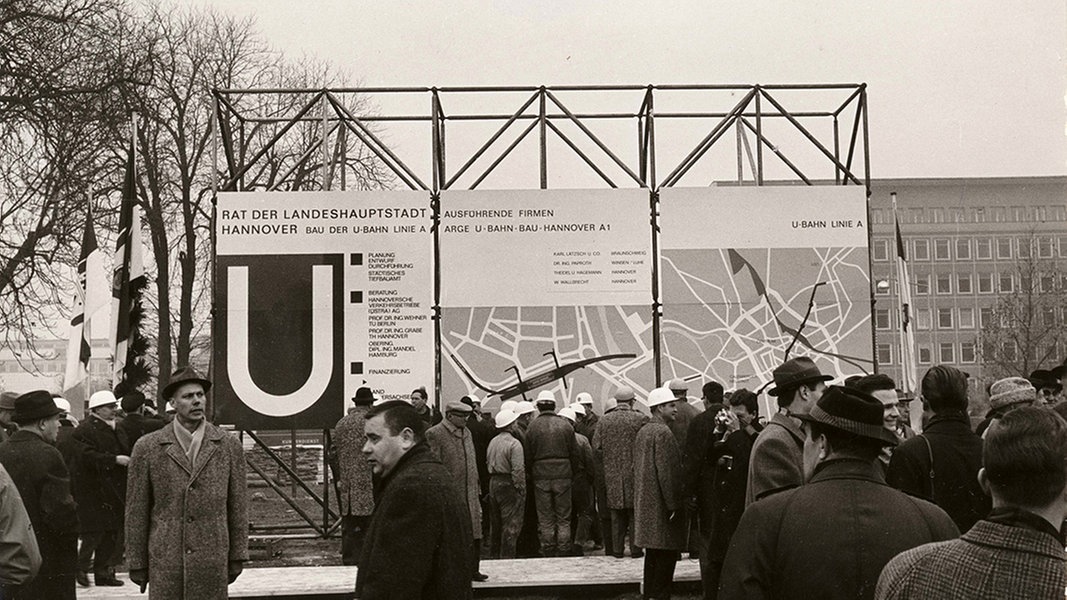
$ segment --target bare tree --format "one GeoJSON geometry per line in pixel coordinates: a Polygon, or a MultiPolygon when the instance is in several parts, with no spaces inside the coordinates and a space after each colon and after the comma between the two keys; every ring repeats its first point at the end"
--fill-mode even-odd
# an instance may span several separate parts
{"type": "Polygon", "coordinates": [[[1028,237],[1021,239],[1020,256],[1012,273],[1001,273],[1000,293],[993,310],[991,323],[982,323],[980,342],[983,366],[995,378],[1011,376],[1026,376],[1034,370],[1062,360],[1060,353],[1067,341],[1067,281],[1052,255],[1053,241],[1052,236],[1031,231],[1028,237]]]}

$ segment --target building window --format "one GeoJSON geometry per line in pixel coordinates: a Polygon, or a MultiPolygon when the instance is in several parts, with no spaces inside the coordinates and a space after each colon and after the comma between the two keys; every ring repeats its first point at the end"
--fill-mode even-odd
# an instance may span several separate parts
{"type": "Polygon", "coordinates": [[[916,239],[914,242],[914,249],[913,256],[916,261],[927,261],[930,259],[929,252],[929,245],[928,240],[922,239],[916,239]]]}
{"type": "Polygon", "coordinates": [[[936,291],[938,295],[950,295],[952,292],[951,279],[951,275],[947,274],[939,274],[936,278],[936,291]]]}
{"type": "Polygon", "coordinates": [[[1002,293],[1009,293],[1014,291],[1014,280],[1012,274],[1001,274],[999,277],[999,291],[1002,293]]]}
{"type": "Polygon", "coordinates": [[[925,274],[915,275],[915,289],[916,295],[924,296],[925,295],[929,295],[930,289],[929,275],[925,274]]]}
{"type": "Polygon", "coordinates": [[[1040,280],[1040,291],[1044,293],[1050,292],[1054,291],[1055,285],[1055,276],[1042,276],[1040,280]]]}
{"type": "Polygon", "coordinates": [[[877,344],[877,354],[878,364],[887,365],[892,363],[892,353],[890,344],[877,344]]]}
{"type": "Polygon", "coordinates": [[[1053,307],[1045,307],[1041,309],[1042,319],[1042,325],[1046,327],[1052,327],[1056,325],[1055,310],[1053,307]]]}
{"type": "Polygon", "coordinates": [[[975,321],[974,308],[968,307],[959,307],[959,328],[964,329],[973,329],[975,325],[975,321]]]}
{"type": "Polygon", "coordinates": [[[921,364],[929,364],[932,362],[931,355],[931,347],[927,344],[918,344],[918,362],[921,364]]]}
{"type": "Polygon", "coordinates": [[[962,294],[973,294],[972,283],[972,278],[970,274],[959,274],[957,277],[957,293],[962,294]]]}
{"type": "Polygon", "coordinates": [[[1031,255],[1031,244],[1032,240],[1027,238],[1022,238],[1017,240],[1017,258],[1029,258],[1031,255]]]}
{"type": "Polygon", "coordinates": [[[876,329],[882,330],[886,330],[890,329],[890,317],[888,309],[875,309],[874,313],[875,325],[876,329]]]}
{"type": "Polygon", "coordinates": [[[979,310],[980,326],[984,328],[990,327],[995,324],[994,315],[994,311],[992,307],[981,307],[979,310]]]}
{"type": "Polygon", "coordinates": [[[1050,237],[1041,237],[1037,239],[1038,249],[1038,256],[1041,258],[1053,258],[1053,239],[1050,237]]]}
{"type": "Polygon", "coordinates": [[[937,320],[939,329],[951,329],[953,326],[953,310],[950,308],[937,308],[937,320]]]}
{"type": "Polygon", "coordinates": [[[889,245],[888,240],[881,239],[879,240],[874,240],[873,245],[873,261],[883,262],[888,260],[888,247],[889,245]]]}
{"type": "Polygon", "coordinates": [[[979,238],[975,240],[976,252],[976,256],[978,260],[992,260],[992,241],[987,238],[979,238]]]}
{"type": "Polygon", "coordinates": [[[955,244],[956,248],[956,256],[958,260],[968,260],[971,258],[970,245],[970,240],[965,238],[961,238],[956,240],[955,244]]]}
{"type": "Polygon", "coordinates": [[[1058,238],[1059,252],[1059,257],[1063,258],[1067,258],[1067,236],[1062,236],[1058,238]]]}
{"type": "Polygon", "coordinates": [[[960,346],[960,362],[968,364],[976,362],[976,346],[974,342],[962,342],[960,346]]]}
{"type": "Polygon", "coordinates": [[[1001,355],[1002,359],[1009,361],[1013,361],[1017,360],[1018,356],[1017,352],[1017,348],[1013,342],[1006,342],[1001,345],[1001,355]]]}
{"type": "Polygon", "coordinates": [[[993,274],[989,273],[980,273],[977,275],[978,281],[978,293],[983,294],[989,294],[993,293],[993,274]]]}
{"type": "Polygon", "coordinates": [[[940,343],[939,348],[939,362],[943,364],[950,364],[955,362],[954,349],[954,344],[950,342],[940,343]]]}
{"type": "Polygon", "coordinates": [[[936,239],[934,242],[934,254],[935,260],[942,261],[951,261],[950,241],[947,239],[936,239]]]}
{"type": "Polygon", "coordinates": [[[919,330],[927,330],[931,329],[931,309],[919,309],[915,311],[916,325],[919,330]]]}
{"type": "Polygon", "coordinates": [[[1012,239],[1008,238],[997,238],[997,259],[1012,259],[1012,254],[1011,250],[1012,244],[1012,239]]]}

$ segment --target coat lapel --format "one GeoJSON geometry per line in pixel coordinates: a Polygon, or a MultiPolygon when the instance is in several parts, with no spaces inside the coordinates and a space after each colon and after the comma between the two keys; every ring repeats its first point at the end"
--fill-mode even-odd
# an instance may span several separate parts
{"type": "Polygon", "coordinates": [[[187,475],[192,474],[192,469],[187,457],[177,440],[176,436],[173,430],[174,424],[173,422],[163,428],[163,435],[159,442],[161,446],[165,446],[165,453],[179,466],[185,471],[187,475]]]}
{"type": "Polygon", "coordinates": [[[191,480],[195,480],[217,451],[219,445],[225,434],[223,431],[213,426],[209,423],[205,423],[204,438],[197,456],[191,480]]]}

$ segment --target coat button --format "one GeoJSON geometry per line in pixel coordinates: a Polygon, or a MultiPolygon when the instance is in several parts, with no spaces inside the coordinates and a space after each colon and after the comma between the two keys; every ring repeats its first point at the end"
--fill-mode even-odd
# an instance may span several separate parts
{"type": "Polygon", "coordinates": [[[190,554],[194,551],[191,548],[186,550],[186,554],[190,554]]]}
{"type": "Polygon", "coordinates": [[[193,516],[190,516],[186,518],[188,522],[192,522],[194,521],[194,517],[193,516]]]}

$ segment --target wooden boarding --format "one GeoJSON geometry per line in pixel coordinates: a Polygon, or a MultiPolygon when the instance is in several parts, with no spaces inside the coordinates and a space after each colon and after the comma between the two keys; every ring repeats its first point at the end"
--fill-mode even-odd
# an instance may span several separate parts
{"type": "MultiPolygon", "coordinates": [[[[574,588],[590,590],[597,587],[638,590],[642,576],[643,559],[590,556],[585,557],[505,560],[482,560],[480,569],[491,579],[473,584],[476,596],[484,596],[493,591],[537,590],[549,593],[574,588]]],[[[326,567],[297,567],[247,568],[240,577],[229,589],[229,598],[342,598],[353,593],[357,571],[355,567],[330,566],[326,567]]],[[[78,588],[78,599],[109,600],[145,598],[124,572],[118,577],[127,583],[119,588],[96,587],[78,588]]],[[[698,582],[700,578],[698,561],[682,559],[678,564],[675,573],[675,582],[698,582]]]]}

